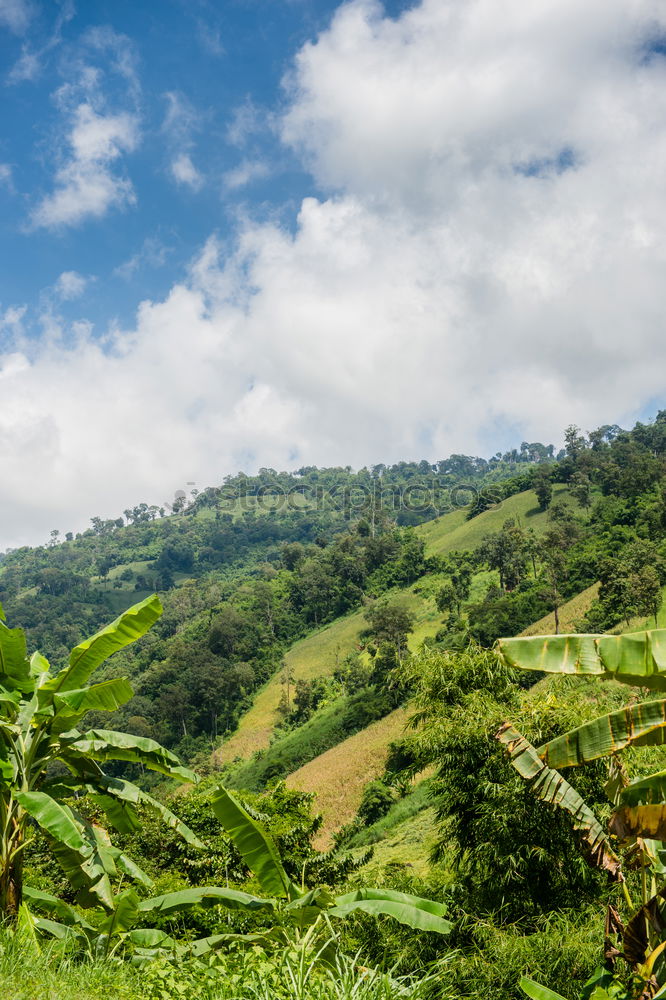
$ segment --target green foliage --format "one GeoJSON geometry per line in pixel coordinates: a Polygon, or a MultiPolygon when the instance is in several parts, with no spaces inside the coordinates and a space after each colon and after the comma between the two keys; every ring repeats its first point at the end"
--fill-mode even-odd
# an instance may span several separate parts
{"type": "Polygon", "coordinates": [[[359,818],[368,825],[374,824],[389,811],[395,800],[394,790],[381,779],[377,779],[366,784],[358,811],[359,818]]]}
{"type": "Polygon", "coordinates": [[[229,772],[227,780],[231,787],[259,791],[274,779],[284,777],[319,755],[388,713],[395,707],[394,699],[387,692],[366,686],[352,695],[339,698],[320,710],[308,721],[293,731],[277,737],[274,743],[265,751],[260,751],[249,761],[232,768],[229,772]]]}
{"type": "Polygon", "coordinates": [[[25,635],[21,629],[10,629],[0,620],[0,916],[15,920],[20,912],[23,888],[23,863],[30,824],[39,828],[82,905],[100,905],[110,911],[114,906],[110,878],[119,871],[145,882],[147,878],[120,850],[113,848],[104,829],[88,821],[75,806],[73,795],[88,792],[105,812],[110,825],[122,831],[138,827],[137,803],[157,813],[194,845],[198,843],[193,833],[168,810],[128,781],[116,780],[101,768],[99,762],[128,760],[180,780],[195,780],[193,773],[180,766],[178,759],[154,741],[105,730],[78,731],[77,727],[91,709],[115,710],[132,696],[132,690],[123,678],[88,686],[88,679],[107,657],[144,636],[162,612],[156,595],[131,608],[110,625],[72,649],[68,666],[51,676],[48,662],[39,652],[27,657],[25,635]],[[54,776],[54,767],[68,773],[54,776]]]}
{"type": "MultiPolygon", "coordinates": [[[[606,954],[611,971],[620,957],[629,965],[631,981],[626,991],[614,979],[604,994],[600,985],[597,994],[640,998],[657,995],[666,984],[664,921],[664,859],[666,855],[666,783],[661,772],[631,782],[617,754],[632,746],[664,745],[665,702],[652,701],[596,718],[535,749],[506,722],[495,736],[507,748],[513,765],[539,799],[568,814],[592,864],[609,872],[615,881],[622,883],[625,905],[629,912],[623,922],[617,909],[609,908],[606,920],[606,954]],[[613,806],[608,828],[626,850],[622,863],[610,847],[609,838],[588,806],[562,776],[549,765],[552,760],[561,768],[580,766],[603,757],[611,757],[605,790],[613,806]],[[630,869],[638,867],[640,871],[640,903],[637,909],[625,880],[630,869]]],[[[617,636],[535,637],[529,640],[504,640],[499,644],[506,661],[521,668],[594,676],[595,681],[610,675],[623,683],[663,689],[663,652],[666,630],[617,636]]],[[[527,985],[528,996],[537,996],[540,988],[527,985]]]]}
{"type": "MultiPolygon", "coordinates": [[[[461,655],[430,650],[413,659],[411,682],[414,694],[413,734],[404,737],[392,750],[388,766],[414,775],[432,764],[438,769],[430,784],[431,800],[436,808],[441,830],[435,858],[452,865],[456,874],[455,901],[467,912],[492,912],[498,920],[536,921],[543,912],[597,898],[602,889],[602,880],[582,861],[565,820],[558,816],[545,825],[541,806],[512,775],[512,769],[492,735],[509,714],[524,720],[527,729],[539,743],[558,733],[565,724],[592,709],[583,696],[563,684],[549,696],[522,690],[515,684],[516,671],[491,652],[472,645],[461,655]],[[560,716],[552,710],[557,703],[560,716]]],[[[587,801],[600,802],[604,799],[602,770],[591,764],[576,782],[587,801]]],[[[609,690],[611,702],[620,698],[609,690]]]]}

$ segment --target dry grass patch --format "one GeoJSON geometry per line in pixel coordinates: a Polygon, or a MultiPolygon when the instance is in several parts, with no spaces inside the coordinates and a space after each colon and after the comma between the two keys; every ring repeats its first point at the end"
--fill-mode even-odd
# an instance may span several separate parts
{"type": "Polygon", "coordinates": [[[316,794],[315,810],[323,815],[323,824],[313,844],[318,850],[328,850],[332,845],[332,834],[354,818],[360,805],[365,785],[383,773],[390,743],[402,734],[408,715],[406,708],[399,708],[311,761],[289,776],[286,781],[288,787],[316,794]]]}
{"type": "MultiPolygon", "coordinates": [[[[576,624],[587,612],[598,595],[599,591],[599,584],[595,583],[559,608],[560,633],[574,632],[576,624]]],[[[539,635],[552,635],[555,631],[555,620],[554,613],[549,613],[519,634],[524,636],[539,635]]]]}

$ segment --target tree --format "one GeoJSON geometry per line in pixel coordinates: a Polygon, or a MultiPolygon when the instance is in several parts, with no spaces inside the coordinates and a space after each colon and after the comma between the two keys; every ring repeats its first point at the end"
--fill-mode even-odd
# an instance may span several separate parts
{"type": "Polygon", "coordinates": [[[105,813],[111,826],[124,833],[140,826],[137,805],[156,813],[190,842],[199,843],[191,832],[171,811],[131,782],[107,774],[101,764],[116,760],[134,762],[179,780],[197,780],[192,772],[180,766],[179,759],[154,741],[113,731],[94,729],[82,732],[75,728],[89,711],[114,711],[134,697],[132,689],[124,677],[89,685],[90,676],[112,654],[143,636],[163,612],[158,598],[154,595],[122,614],[116,621],[71,650],[69,665],[53,676],[48,662],[38,651],[28,658],[24,631],[7,627],[0,608],[0,917],[15,919],[23,898],[23,860],[28,824],[38,825],[83,905],[100,905],[109,912],[115,908],[108,874],[118,869],[145,882],[151,882],[122,852],[111,847],[106,832],[88,822],[69,802],[74,795],[88,794],[105,813]]]}
{"type": "Polygon", "coordinates": [[[533,488],[537,496],[540,510],[544,511],[548,509],[552,500],[553,492],[553,487],[549,469],[541,465],[536,471],[533,480],[533,488]]]}
{"type": "Polygon", "coordinates": [[[555,632],[559,634],[559,610],[562,598],[562,589],[567,579],[568,573],[567,553],[576,537],[576,526],[567,520],[558,522],[542,535],[541,548],[542,563],[547,587],[547,597],[555,617],[555,632]]]}
{"type": "Polygon", "coordinates": [[[498,571],[500,579],[500,586],[502,590],[513,590],[519,585],[524,574],[527,560],[526,535],[513,519],[508,519],[504,522],[501,532],[484,536],[478,549],[478,557],[491,568],[498,571]]]}
{"type": "Polygon", "coordinates": [[[636,572],[631,574],[628,579],[629,587],[636,613],[641,616],[653,616],[656,628],[658,623],[657,616],[662,604],[662,592],[659,576],[654,566],[646,565],[636,572]]]}
{"type": "Polygon", "coordinates": [[[368,631],[371,636],[378,645],[389,644],[395,647],[398,657],[398,662],[402,661],[402,656],[407,646],[407,635],[413,631],[414,625],[414,615],[399,603],[377,602],[366,609],[365,618],[370,627],[368,631]]]}
{"type": "Polygon", "coordinates": [[[586,509],[590,507],[592,502],[591,493],[591,482],[588,476],[584,473],[578,471],[572,476],[571,483],[571,493],[580,505],[582,507],[586,509]]]}

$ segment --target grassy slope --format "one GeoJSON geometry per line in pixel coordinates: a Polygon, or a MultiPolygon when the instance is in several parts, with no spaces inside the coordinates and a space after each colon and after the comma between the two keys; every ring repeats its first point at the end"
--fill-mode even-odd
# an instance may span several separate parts
{"type": "MultiPolygon", "coordinates": [[[[514,518],[537,532],[544,531],[548,523],[545,514],[538,510],[534,492],[528,491],[507,499],[499,506],[467,522],[464,510],[456,510],[424,524],[414,530],[425,540],[427,555],[442,555],[454,550],[469,550],[475,548],[485,534],[499,530],[506,519],[514,518]]],[[[331,675],[338,661],[357,646],[360,632],[367,625],[360,611],[336,621],[295,644],[285,657],[295,680],[331,675]]],[[[217,765],[230,762],[238,758],[245,759],[257,750],[267,747],[279,717],[278,710],[283,687],[283,675],[278,671],[257,694],[253,704],[241,719],[237,732],[214,753],[217,765]]],[[[416,616],[416,625],[410,640],[410,647],[415,650],[425,637],[434,635],[441,626],[441,616],[437,610],[432,592],[426,583],[422,582],[393,594],[416,616]]],[[[555,485],[555,498],[567,493],[565,486],[555,485]]]]}
{"type": "Polygon", "coordinates": [[[314,843],[319,850],[328,850],[332,845],[332,833],[352,820],[358,810],[365,785],[384,771],[389,742],[401,736],[408,714],[404,708],[399,708],[298,769],[287,780],[288,787],[314,793],[317,797],[316,809],[323,814],[323,824],[314,843]]]}
{"type": "MultiPolygon", "coordinates": [[[[595,583],[567,602],[559,609],[560,633],[574,632],[576,622],[584,616],[591,606],[599,591],[599,584],[595,583]]],[[[521,635],[527,636],[536,635],[552,635],[555,631],[555,621],[554,614],[550,613],[523,631],[521,635]]]]}
{"type": "MultiPolygon", "coordinates": [[[[430,853],[435,844],[438,834],[435,811],[433,807],[428,807],[394,826],[383,839],[373,845],[373,856],[361,870],[364,876],[370,884],[383,880],[387,866],[393,869],[399,865],[410,869],[411,873],[425,877],[430,867],[430,853]]],[[[353,852],[361,854],[367,848],[358,848],[353,852]]]]}
{"type": "MultiPolygon", "coordinates": [[[[547,513],[539,510],[534,492],[526,491],[508,498],[499,505],[481,514],[469,521],[465,520],[465,510],[459,510],[448,514],[419,526],[416,530],[425,541],[428,555],[443,555],[455,550],[464,551],[476,548],[485,534],[499,531],[507,519],[514,518],[526,529],[533,529],[538,535],[548,528],[547,513]]],[[[567,495],[567,487],[561,484],[555,484],[553,492],[553,502],[567,495]]]]}

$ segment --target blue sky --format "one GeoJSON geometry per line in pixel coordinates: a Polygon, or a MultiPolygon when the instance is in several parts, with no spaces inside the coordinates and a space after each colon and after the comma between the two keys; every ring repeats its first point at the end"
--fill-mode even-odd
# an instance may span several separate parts
{"type": "Polygon", "coordinates": [[[0,468],[0,548],[44,539],[52,528],[80,530],[92,515],[111,516],[140,501],[163,502],[189,482],[207,486],[240,469],[438,459],[453,452],[488,455],[526,440],[560,443],[563,427],[573,422],[585,429],[652,416],[664,401],[666,221],[666,6],[657,0],[442,0],[329,2],[325,0],[0,0],[0,468]]]}
{"type": "MultiPolygon", "coordinates": [[[[329,0],[118,0],[28,3],[14,30],[0,31],[0,59],[4,81],[0,159],[11,172],[0,189],[0,238],[7,249],[0,279],[0,302],[38,303],[64,272],[73,271],[87,279],[88,287],[75,301],[65,299],[58,307],[62,316],[75,321],[82,312],[102,330],[116,318],[129,323],[140,298],[161,296],[177,278],[214,227],[223,238],[232,238],[238,211],[278,215],[292,226],[302,197],[318,190],[295,155],[279,145],[270,122],[284,101],[281,82],[297,49],[327,25],[337,5],[329,0]],[[133,115],[140,137],[112,174],[131,183],[132,196],[111,205],[102,218],[89,215],[49,226],[35,225],[34,212],[54,188],[54,157],[63,156],[63,114],[56,95],[61,88],[75,86],[84,66],[99,72],[98,101],[108,113],[133,115]],[[188,157],[194,170],[183,177],[177,181],[172,168],[179,156],[188,157]]],[[[408,4],[390,3],[385,10],[395,14],[408,4]]]]}

